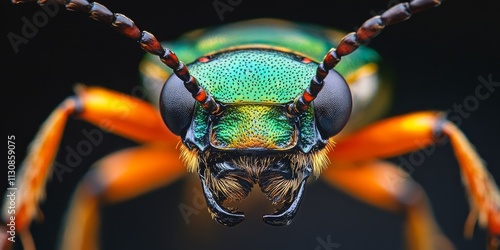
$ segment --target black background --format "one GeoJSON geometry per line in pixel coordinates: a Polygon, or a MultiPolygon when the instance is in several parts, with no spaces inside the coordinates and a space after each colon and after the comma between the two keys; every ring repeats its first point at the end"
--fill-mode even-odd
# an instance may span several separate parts
{"type": "MultiPolygon", "coordinates": [[[[103,227],[101,235],[104,249],[320,249],[319,238],[342,244],[338,249],[402,249],[402,215],[394,215],[363,204],[318,181],[309,187],[299,213],[291,226],[284,228],[269,227],[260,220],[259,215],[250,214],[245,222],[235,228],[224,228],[209,220],[207,211],[202,209],[187,226],[177,208],[180,203],[192,205],[192,190],[185,188],[186,182],[182,181],[170,187],[164,188],[128,202],[105,207],[103,211],[103,227]]],[[[41,124],[54,107],[72,93],[73,84],[79,82],[91,85],[99,85],[127,93],[140,84],[137,68],[143,52],[135,43],[124,38],[104,25],[87,19],[82,15],[60,10],[27,44],[19,45],[19,52],[15,54],[6,37],[9,32],[20,34],[23,25],[22,17],[32,18],[40,9],[34,4],[12,6],[2,0],[1,9],[3,46],[1,60],[3,72],[2,96],[5,113],[3,121],[5,136],[12,134],[16,135],[17,157],[24,157],[26,148],[41,124]]],[[[474,95],[479,76],[486,77],[491,74],[494,80],[500,81],[500,67],[498,7],[494,0],[482,1],[447,1],[440,7],[415,16],[407,22],[388,28],[368,45],[380,52],[386,63],[393,67],[395,75],[394,102],[388,116],[423,110],[449,110],[455,104],[462,104],[467,96],[474,95]]],[[[375,13],[388,7],[387,1],[346,0],[338,1],[302,1],[295,3],[288,1],[255,1],[243,0],[233,11],[224,13],[224,21],[220,20],[210,0],[200,4],[190,1],[176,1],[176,7],[161,1],[101,1],[113,11],[124,13],[133,19],[139,27],[153,33],[161,40],[171,40],[192,29],[259,17],[272,17],[313,23],[351,31],[375,13]]],[[[476,229],[473,240],[465,240],[462,235],[464,222],[468,213],[468,205],[450,145],[446,144],[425,159],[425,163],[411,174],[427,191],[439,224],[458,249],[484,249],[484,230],[476,229]]],[[[60,183],[55,178],[47,187],[47,199],[41,207],[45,215],[44,223],[34,223],[32,230],[38,249],[53,249],[62,217],[73,189],[92,163],[107,154],[122,148],[135,145],[130,141],[107,134],[103,143],[60,183]]],[[[497,91],[484,101],[460,125],[486,162],[495,179],[500,183],[500,165],[498,141],[500,137],[500,95],[497,91]]],[[[61,145],[74,146],[84,138],[80,130],[93,127],[82,121],[70,120],[61,145]]]]}

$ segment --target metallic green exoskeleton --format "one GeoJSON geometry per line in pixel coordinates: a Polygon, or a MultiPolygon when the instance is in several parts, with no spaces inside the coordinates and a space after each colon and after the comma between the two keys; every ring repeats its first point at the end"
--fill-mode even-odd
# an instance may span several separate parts
{"type": "Polygon", "coordinates": [[[342,32],[310,25],[290,23],[278,20],[258,19],[189,33],[174,43],[163,44],[185,61],[190,73],[198,80],[200,86],[220,104],[220,109],[214,114],[209,113],[193,99],[181,80],[155,57],[149,56],[143,61],[141,69],[147,87],[151,89],[152,100],[158,100],[163,117],[169,129],[182,138],[181,156],[190,170],[199,172],[210,212],[217,221],[228,226],[236,225],[243,220],[243,213],[223,208],[222,203],[226,200],[240,200],[246,197],[254,184],[258,184],[267,197],[274,203],[284,203],[275,214],[264,216],[264,222],[274,225],[286,225],[290,223],[298,208],[306,181],[310,174],[318,175],[328,162],[326,154],[334,142],[330,138],[339,133],[350,118],[357,123],[371,119],[357,110],[373,114],[383,105],[372,105],[372,109],[366,107],[375,102],[380,102],[384,97],[377,73],[378,54],[362,46],[327,75],[323,89],[305,112],[294,114],[287,107],[306,90],[328,48],[335,47],[343,36],[342,32]],[[161,91],[156,88],[171,74],[161,91]],[[352,98],[356,98],[356,106],[352,106],[352,98]],[[153,96],[159,92],[162,96],[153,96]]]}

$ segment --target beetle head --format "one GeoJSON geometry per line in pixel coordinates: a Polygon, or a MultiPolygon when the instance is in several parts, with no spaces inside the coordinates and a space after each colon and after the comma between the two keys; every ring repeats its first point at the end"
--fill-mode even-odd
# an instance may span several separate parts
{"type": "Polygon", "coordinates": [[[287,110],[287,105],[303,92],[309,83],[310,77],[314,74],[318,64],[294,55],[276,51],[258,50],[242,50],[211,56],[209,60],[199,61],[190,65],[190,70],[205,90],[212,95],[222,108],[217,114],[209,114],[194,100],[184,86],[183,81],[174,75],[169,78],[163,88],[160,100],[160,108],[162,116],[169,129],[174,133],[181,136],[183,141],[182,156],[189,170],[198,172],[209,208],[213,216],[218,222],[228,226],[236,225],[244,219],[243,213],[223,207],[225,200],[241,200],[247,196],[254,184],[258,184],[265,195],[274,203],[283,205],[273,214],[264,216],[264,222],[274,225],[288,225],[297,211],[306,181],[310,174],[318,175],[327,164],[328,140],[345,126],[351,111],[351,94],[346,82],[336,71],[331,70],[325,81],[324,87],[307,111],[299,114],[290,114],[287,110]]]}

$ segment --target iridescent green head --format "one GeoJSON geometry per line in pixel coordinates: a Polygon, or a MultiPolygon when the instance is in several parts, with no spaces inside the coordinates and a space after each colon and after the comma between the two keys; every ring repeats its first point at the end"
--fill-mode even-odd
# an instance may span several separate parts
{"type": "Polygon", "coordinates": [[[200,86],[220,104],[221,108],[217,115],[209,114],[187,94],[181,81],[174,76],[168,81],[163,90],[162,101],[162,112],[168,126],[173,132],[182,136],[187,147],[191,149],[244,153],[251,151],[258,151],[264,153],[298,150],[304,153],[323,148],[327,142],[328,138],[339,132],[347,120],[350,110],[350,94],[347,85],[340,75],[333,71],[329,79],[334,83],[326,85],[325,95],[317,96],[316,105],[310,106],[306,112],[295,115],[287,111],[287,106],[309,86],[311,78],[315,73],[318,64],[310,59],[291,53],[266,49],[241,49],[227,51],[202,57],[188,66],[191,73],[198,79],[200,86]],[[315,112],[321,113],[323,117],[315,117],[315,112]],[[182,99],[187,99],[188,105],[184,104],[182,99]],[[332,109],[336,114],[327,112],[332,109]],[[327,95],[336,95],[336,99],[327,95]],[[191,108],[180,108],[185,105],[191,108]]]}
{"type": "MultiPolygon", "coordinates": [[[[332,144],[330,139],[344,127],[350,116],[352,104],[351,93],[345,79],[336,70],[326,70],[320,63],[328,49],[337,45],[344,34],[314,26],[269,19],[260,19],[190,32],[176,41],[162,44],[177,53],[178,57],[189,62],[187,66],[189,73],[170,59],[161,59],[171,65],[173,70],[164,69],[160,60],[148,57],[142,68],[146,82],[156,82],[170,75],[161,92],[159,105],[163,119],[170,130],[182,138],[181,157],[190,170],[199,174],[209,210],[215,220],[224,225],[231,226],[238,224],[244,219],[243,213],[226,208],[223,203],[227,200],[237,201],[246,197],[254,185],[258,185],[263,193],[274,203],[282,206],[273,214],[263,216],[264,222],[273,225],[288,225],[296,214],[304,189],[306,181],[311,174],[318,176],[328,164],[327,150],[332,144]]],[[[337,69],[347,75],[356,72],[358,68],[373,62],[378,57],[369,50],[361,48],[339,63],[337,69]]]]}
{"type": "Polygon", "coordinates": [[[300,122],[296,122],[294,117],[289,116],[284,107],[305,90],[317,66],[310,61],[294,55],[272,50],[253,49],[229,51],[199,60],[190,66],[191,73],[197,76],[202,87],[224,106],[224,111],[214,119],[210,120],[206,113],[198,105],[195,110],[192,127],[191,143],[200,149],[204,149],[209,146],[219,150],[244,151],[250,150],[271,151],[283,151],[297,148],[307,153],[320,138],[314,132],[314,120],[312,112],[307,112],[301,117],[300,122]]]}
{"type": "Polygon", "coordinates": [[[265,222],[274,225],[282,225],[289,224],[297,209],[306,180],[311,173],[318,175],[327,162],[326,152],[325,148],[329,138],[340,131],[347,122],[351,109],[351,97],[349,89],[343,78],[336,71],[331,71],[325,81],[324,88],[305,112],[297,113],[290,112],[289,105],[307,89],[319,65],[311,59],[293,53],[262,48],[247,48],[224,51],[203,57],[188,65],[189,71],[198,81],[203,90],[214,98],[221,108],[215,113],[209,113],[190,96],[182,81],[173,74],[163,87],[160,103],[162,115],[168,127],[183,139],[182,156],[189,169],[199,173],[210,209],[216,220],[225,225],[235,225],[243,220],[243,214],[230,212],[221,205],[226,200],[240,200],[246,197],[254,184],[258,184],[262,190],[273,203],[284,203],[283,207],[276,213],[264,217],[265,222]]]}

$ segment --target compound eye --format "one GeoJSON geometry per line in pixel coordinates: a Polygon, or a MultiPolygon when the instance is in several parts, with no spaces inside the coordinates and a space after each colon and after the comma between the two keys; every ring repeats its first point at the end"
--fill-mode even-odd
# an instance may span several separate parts
{"type": "Polygon", "coordinates": [[[163,86],[160,98],[160,113],[165,123],[171,132],[177,135],[183,135],[191,123],[194,107],[196,102],[189,91],[185,87],[183,81],[174,74],[172,74],[163,86]]]}
{"type": "Polygon", "coordinates": [[[323,139],[327,139],[339,133],[344,127],[349,120],[352,108],[352,99],[350,90],[348,85],[342,76],[336,70],[330,70],[329,73],[325,79],[324,85],[313,103],[316,121],[316,124],[323,139]]]}

